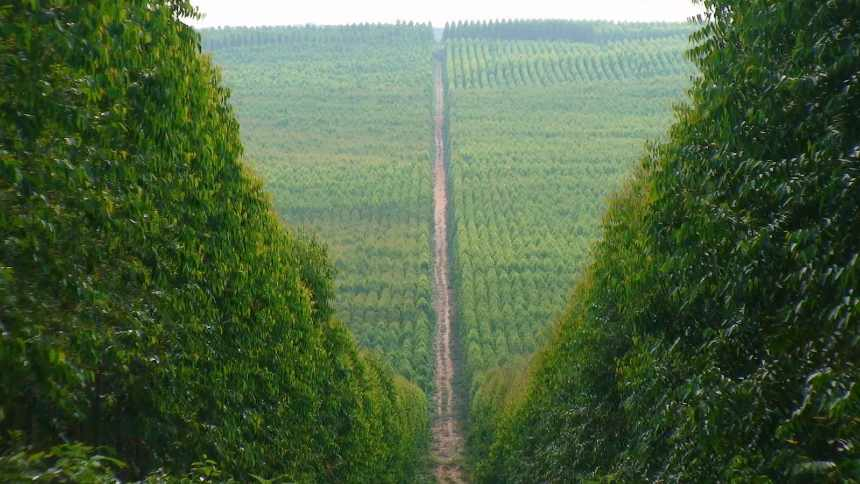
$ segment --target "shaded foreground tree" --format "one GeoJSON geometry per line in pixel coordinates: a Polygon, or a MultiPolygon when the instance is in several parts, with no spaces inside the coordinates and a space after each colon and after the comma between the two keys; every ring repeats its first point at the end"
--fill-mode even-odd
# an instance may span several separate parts
{"type": "Polygon", "coordinates": [[[590,481],[611,482],[860,482],[860,327],[860,186],[860,1],[721,0],[704,2],[711,18],[697,35],[691,57],[702,72],[691,92],[691,106],[680,109],[668,142],[653,149],[633,182],[613,199],[590,269],[579,284],[551,343],[531,362],[528,391],[516,398],[518,388],[479,390],[480,406],[496,405],[501,416],[490,440],[485,434],[472,441],[492,443],[476,450],[480,482],[590,481]]]}
{"type": "Polygon", "coordinates": [[[44,477],[49,469],[138,478],[150,473],[183,473],[193,466],[245,481],[253,474],[301,481],[356,482],[409,480],[426,439],[427,411],[424,394],[371,356],[360,354],[348,330],[332,317],[332,270],[320,245],[281,227],[257,181],[242,168],[239,129],[216,71],[200,52],[198,34],[181,21],[197,14],[185,0],[11,2],[0,6],[0,390],[0,481],[44,477]]]}

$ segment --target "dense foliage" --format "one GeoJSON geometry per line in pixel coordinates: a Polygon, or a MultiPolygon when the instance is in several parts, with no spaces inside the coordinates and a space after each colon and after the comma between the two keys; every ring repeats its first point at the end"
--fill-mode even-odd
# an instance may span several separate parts
{"type": "MultiPolygon", "coordinates": [[[[641,153],[644,141],[658,136],[671,120],[671,104],[680,99],[692,70],[682,56],[688,42],[672,37],[658,41],[647,40],[598,46],[569,42],[505,41],[447,41],[449,129],[456,288],[458,303],[458,327],[466,373],[472,376],[512,361],[516,356],[532,352],[544,341],[543,335],[551,320],[561,312],[573,282],[588,259],[588,249],[597,237],[600,218],[605,208],[604,198],[618,185],[641,153]],[[651,67],[649,73],[620,68],[613,77],[557,77],[541,59],[567,59],[574,65],[589,65],[599,72],[615,72],[609,53],[623,52],[625,57],[646,63],[656,45],[662,53],[659,67],[651,67]],[[530,74],[509,83],[490,75],[498,59],[536,67],[530,74]]],[[[470,417],[476,421],[484,420],[481,409],[473,408],[470,417]]],[[[483,432],[477,424],[471,426],[475,433],[483,432]]]]}
{"type": "Polygon", "coordinates": [[[702,71],[691,92],[691,107],[680,110],[669,140],[652,151],[635,180],[612,201],[592,263],[576,290],[550,344],[514,382],[530,381],[523,398],[515,386],[487,388],[480,403],[497,414],[490,456],[479,465],[480,482],[591,481],[622,482],[860,482],[860,293],[860,118],[860,3],[853,1],[708,0],[709,21],[695,37],[691,57],[702,71]]]}
{"type": "Polygon", "coordinates": [[[0,477],[7,482],[60,471],[99,480],[120,464],[94,454],[93,447],[125,462],[123,477],[137,478],[159,467],[182,474],[195,462],[215,461],[223,476],[247,481],[251,474],[314,482],[408,481],[425,439],[428,409],[420,389],[398,377],[375,356],[361,354],[345,326],[332,318],[332,270],[320,245],[280,226],[261,187],[242,167],[238,125],[216,72],[200,51],[198,34],[180,20],[194,14],[185,0],[9,2],[0,7],[0,241],[0,477]]]}
{"type": "Polygon", "coordinates": [[[278,213],[290,223],[320,235],[330,245],[338,274],[334,307],[364,346],[380,350],[397,370],[429,392],[432,380],[432,309],[430,267],[432,107],[432,32],[429,25],[391,25],[203,30],[204,43],[213,47],[212,56],[222,69],[241,123],[248,161],[263,180],[278,213]]]}

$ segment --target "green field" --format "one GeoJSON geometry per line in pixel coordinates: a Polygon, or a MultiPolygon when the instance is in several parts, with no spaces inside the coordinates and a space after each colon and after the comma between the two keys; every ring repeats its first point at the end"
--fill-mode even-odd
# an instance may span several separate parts
{"type": "Polygon", "coordinates": [[[381,350],[396,369],[428,391],[431,383],[433,317],[430,280],[432,105],[432,31],[428,25],[402,25],[325,28],[313,27],[203,30],[204,44],[222,70],[241,124],[246,161],[264,181],[278,214],[291,226],[301,227],[318,236],[328,246],[337,269],[336,316],[347,322],[362,345],[381,350]]]}
{"type": "Polygon", "coordinates": [[[564,308],[567,294],[588,255],[604,206],[603,198],[618,186],[647,141],[663,132],[693,70],[683,56],[691,26],[679,24],[614,24],[598,22],[515,22],[498,24],[451,24],[443,44],[434,46],[430,27],[419,24],[204,30],[204,46],[222,69],[241,123],[247,161],[264,181],[277,211],[286,222],[318,235],[330,249],[338,271],[337,315],[349,324],[363,346],[379,349],[400,372],[430,390],[433,322],[430,279],[432,50],[446,50],[453,250],[459,336],[468,375],[504,364],[537,348],[552,319],[564,308]]]}
{"type": "MultiPolygon", "coordinates": [[[[552,320],[563,310],[571,287],[589,257],[589,248],[596,239],[607,196],[618,187],[644,149],[645,142],[660,137],[671,119],[672,105],[680,100],[694,68],[682,57],[687,45],[686,36],[679,32],[689,26],[655,29],[654,38],[600,42],[545,40],[456,39],[447,41],[449,124],[455,232],[456,282],[459,307],[458,323],[467,371],[472,375],[511,362],[514,357],[536,350],[552,320]]],[[[491,27],[471,31],[477,36],[491,27]]]]}

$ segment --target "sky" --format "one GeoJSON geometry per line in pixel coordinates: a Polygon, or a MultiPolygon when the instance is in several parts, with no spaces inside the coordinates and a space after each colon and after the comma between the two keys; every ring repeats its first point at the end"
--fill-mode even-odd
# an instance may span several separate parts
{"type": "Polygon", "coordinates": [[[365,1],[331,0],[191,0],[207,16],[201,21],[192,22],[195,27],[234,26],[291,25],[312,23],[331,25],[370,22],[390,23],[398,20],[422,22],[431,21],[435,27],[443,27],[446,21],[459,20],[525,19],[568,19],[634,21],[682,21],[701,12],[703,8],[689,0],[482,0],[439,0],[427,1],[399,0],[369,0],[365,1]]]}

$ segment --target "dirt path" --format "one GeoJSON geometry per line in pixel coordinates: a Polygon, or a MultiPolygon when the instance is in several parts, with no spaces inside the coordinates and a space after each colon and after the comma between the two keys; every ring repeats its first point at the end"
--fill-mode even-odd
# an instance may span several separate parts
{"type": "Polygon", "coordinates": [[[447,172],[445,162],[444,121],[444,92],[442,72],[444,62],[437,57],[434,63],[435,102],[435,132],[436,156],[433,169],[434,199],[434,308],[437,315],[436,334],[434,343],[435,359],[435,415],[432,428],[432,453],[435,467],[434,473],[439,483],[465,483],[461,463],[463,440],[456,412],[456,398],[453,385],[455,368],[452,356],[452,334],[453,294],[450,282],[448,251],[447,213],[448,193],[447,172]]]}

